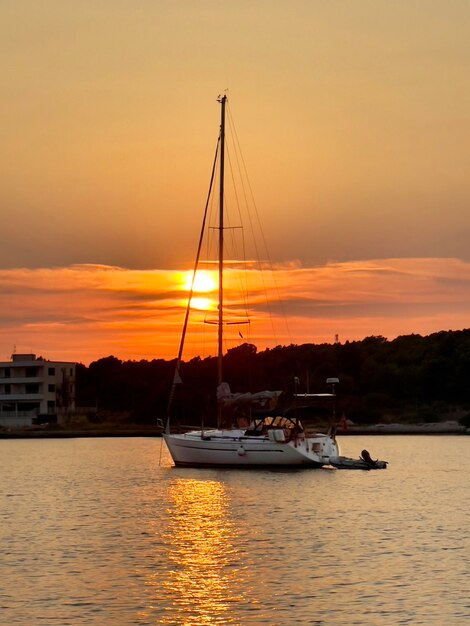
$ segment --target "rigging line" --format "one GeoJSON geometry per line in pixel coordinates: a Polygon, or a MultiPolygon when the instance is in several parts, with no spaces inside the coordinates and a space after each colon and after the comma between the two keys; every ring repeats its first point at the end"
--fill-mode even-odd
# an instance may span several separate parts
{"type": "Polygon", "coordinates": [[[191,300],[193,295],[195,279],[199,261],[204,236],[207,214],[210,201],[215,174],[218,154],[221,138],[220,133],[217,142],[211,175],[207,197],[205,205],[203,220],[198,244],[196,257],[190,287],[182,332],[180,342],[174,376],[167,409],[166,431],[169,435],[169,416],[176,386],[181,380],[179,372],[181,363],[184,345],[191,307],[191,300]]]}
{"type": "MultiPolygon", "coordinates": [[[[229,110],[228,120],[231,133],[230,137],[233,142],[234,152],[240,183],[242,189],[244,201],[244,209],[248,217],[256,256],[260,259],[256,243],[256,238],[254,235],[254,231],[248,204],[245,186],[239,162],[237,147],[236,143],[234,139],[236,135],[234,131],[234,124],[229,110]]],[[[245,311],[248,318],[249,316],[249,306],[248,295],[249,291],[248,286],[248,271],[246,267],[247,260],[246,247],[245,231],[243,227],[242,234],[242,242],[243,260],[245,264],[245,269],[243,273],[243,282],[240,278],[240,292],[245,295],[245,311]]],[[[243,226],[243,219],[235,183],[234,181],[233,183],[237,200],[237,206],[240,222],[243,226]]],[[[233,182],[234,180],[233,167],[231,171],[233,182]]],[[[274,327],[273,329],[273,334],[275,334],[274,327]]],[[[232,168],[231,161],[230,164],[232,168]]]]}
{"type": "MultiPolygon", "coordinates": [[[[238,272],[240,291],[247,318],[249,317],[248,294],[248,289],[246,277],[246,253],[244,233],[243,225],[243,221],[235,179],[234,172],[232,165],[231,155],[228,143],[226,143],[226,154],[232,181],[234,194],[239,218],[242,229],[242,257],[245,267],[243,273],[238,272]],[[244,285],[241,279],[241,274],[244,278],[244,285]]],[[[234,253],[233,257],[236,258],[237,243],[235,239],[234,230],[231,230],[231,239],[234,253]]]]}
{"type": "MultiPolygon", "coordinates": [[[[254,196],[249,179],[248,174],[233,118],[229,110],[229,121],[234,139],[234,143],[239,149],[236,151],[237,163],[245,201],[245,207],[249,206],[247,195],[244,182],[246,180],[251,197],[251,201],[257,220],[258,229],[261,234],[265,254],[268,260],[268,266],[270,270],[278,301],[280,303],[282,315],[285,323],[290,342],[292,344],[292,340],[281,298],[279,289],[276,281],[272,262],[270,258],[269,252],[254,196]],[[243,166],[243,172],[240,164],[240,159],[243,166]]],[[[258,245],[251,213],[247,207],[247,211],[256,255],[259,265],[262,288],[265,295],[264,299],[268,314],[272,332],[274,338],[277,344],[277,332],[274,323],[274,317],[273,308],[268,298],[268,288],[262,268],[261,256],[258,245]]]]}
{"type": "MultiPolygon", "coordinates": [[[[217,230],[217,226],[211,226],[215,223],[217,218],[214,206],[216,203],[216,194],[212,193],[211,196],[208,214],[206,222],[207,224],[206,230],[204,258],[199,263],[210,264],[209,259],[216,255],[217,245],[218,242],[215,239],[214,234],[217,230]]],[[[218,185],[218,174],[216,170],[213,186],[218,185]]]]}
{"type": "MultiPolygon", "coordinates": [[[[227,143],[227,153],[232,183],[236,204],[238,216],[241,226],[239,227],[242,231],[241,238],[241,255],[237,255],[236,249],[239,247],[238,241],[235,237],[235,235],[232,231],[231,237],[234,251],[233,258],[243,259],[244,270],[236,274],[239,285],[239,292],[241,295],[242,302],[241,304],[244,309],[245,316],[249,319],[249,301],[248,297],[249,291],[248,286],[246,265],[247,261],[245,233],[245,229],[243,225],[243,220],[240,199],[235,178],[235,169],[233,166],[230,149],[227,143]]],[[[231,140],[234,148],[235,159],[237,162],[236,147],[235,142],[233,142],[233,132],[226,137],[231,140]]],[[[243,190],[243,181],[240,177],[240,184],[243,190]]],[[[229,118],[229,130],[232,131],[230,122],[229,118]]],[[[238,173],[241,171],[238,166],[238,173]]],[[[245,201],[245,211],[246,209],[246,199],[245,201]]]]}
{"type": "MultiPolygon", "coordinates": [[[[212,193],[210,203],[208,215],[206,222],[207,224],[205,242],[205,257],[199,262],[209,265],[212,263],[209,259],[215,258],[217,253],[217,241],[214,235],[217,231],[217,226],[210,226],[216,221],[216,209],[213,207],[216,203],[216,194],[212,193]]],[[[213,184],[218,184],[217,173],[213,184]]],[[[212,262],[216,263],[217,261],[212,262]]]]}
{"type": "MultiPolygon", "coordinates": [[[[228,115],[230,127],[234,141],[234,150],[238,171],[240,181],[243,193],[245,205],[245,209],[247,213],[253,240],[255,251],[255,255],[260,263],[261,261],[261,256],[259,252],[256,238],[250,211],[248,209],[249,205],[242,172],[240,167],[239,154],[241,155],[241,149],[232,115],[229,108],[229,115],[228,115]]],[[[246,168],[245,170],[245,176],[247,179],[246,168]]],[[[260,230],[262,230],[260,222],[259,223],[260,230]]]]}
{"type": "MultiPolygon", "coordinates": [[[[269,253],[269,251],[262,227],[259,213],[245,163],[238,136],[231,112],[230,107],[228,107],[229,119],[232,128],[232,132],[237,144],[241,160],[243,165],[243,169],[253,205],[264,246],[278,299],[281,309],[290,343],[293,343],[291,332],[287,321],[287,317],[284,305],[280,295],[279,286],[276,279],[273,267],[273,263],[269,253]]],[[[270,304],[267,301],[268,309],[270,304]]]]}
{"type": "MultiPolygon", "coordinates": [[[[235,151],[235,155],[245,203],[245,207],[250,225],[251,233],[256,257],[261,271],[262,265],[261,256],[258,245],[254,226],[249,205],[245,184],[245,179],[250,189],[248,174],[245,166],[244,169],[244,175],[240,164],[240,158],[244,166],[245,165],[241,148],[233,118],[230,113],[229,120],[234,140],[234,146],[239,149],[235,151]]],[[[266,295],[265,300],[269,315],[272,331],[275,338],[277,334],[273,321],[273,314],[271,306],[267,296],[268,290],[262,270],[260,276],[263,290],[266,295]]],[[[265,253],[269,261],[269,253],[262,226],[254,199],[253,193],[251,193],[252,205],[255,209],[255,213],[257,218],[258,228],[263,240],[265,253]]]]}

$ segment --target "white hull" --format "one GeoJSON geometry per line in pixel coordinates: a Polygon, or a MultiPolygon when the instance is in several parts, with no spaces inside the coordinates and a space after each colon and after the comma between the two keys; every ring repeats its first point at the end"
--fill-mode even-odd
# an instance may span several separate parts
{"type": "Polygon", "coordinates": [[[338,448],[336,443],[329,435],[319,434],[309,437],[300,437],[290,442],[276,442],[265,436],[245,436],[244,430],[213,430],[209,431],[194,431],[184,434],[162,434],[174,462],[178,466],[203,467],[208,466],[248,467],[301,466],[320,467],[329,464],[330,457],[338,457],[338,448]]]}

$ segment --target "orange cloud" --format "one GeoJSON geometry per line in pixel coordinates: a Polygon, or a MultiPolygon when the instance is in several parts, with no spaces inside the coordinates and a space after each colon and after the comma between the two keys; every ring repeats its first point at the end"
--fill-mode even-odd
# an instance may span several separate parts
{"type": "MultiPolygon", "coordinates": [[[[428,334],[435,331],[468,327],[470,318],[470,264],[456,259],[431,259],[389,259],[330,264],[316,267],[304,267],[295,263],[276,265],[271,271],[247,270],[243,279],[237,270],[227,270],[226,301],[229,310],[228,321],[239,322],[227,327],[226,349],[248,340],[261,349],[291,343],[332,342],[338,333],[341,342],[379,334],[389,338],[408,333],[428,334]],[[244,325],[246,309],[250,309],[250,325],[244,325]],[[247,299],[241,297],[241,282],[245,283],[247,299]]],[[[74,360],[86,362],[111,354],[124,359],[174,358],[177,352],[184,309],[186,273],[174,270],[137,270],[95,265],[77,265],[64,268],[0,270],[0,345],[2,358],[8,358],[15,347],[19,351],[32,351],[48,358],[74,360]]],[[[194,313],[185,358],[215,354],[214,326],[203,324],[204,319],[214,318],[214,309],[194,313]]],[[[214,294],[206,291],[204,298],[210,299],[214,294]]]]}

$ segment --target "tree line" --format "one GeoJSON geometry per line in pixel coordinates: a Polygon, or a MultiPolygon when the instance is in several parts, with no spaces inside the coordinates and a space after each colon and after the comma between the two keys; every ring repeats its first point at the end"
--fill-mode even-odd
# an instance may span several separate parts
{"type": "MultiPolygon", "coordinates": [[[[339,377],[340,383],[336,386],[337,410],[356,423],[368,423],[380,421],[436,421],[453,413],[460,416],[470,409],[470,329],[458,331],[444,331],[425,336],[416,334],[401,336],[390,341],[381,336],[371,336],[359,341],[331,344],[308,344],[281,346],[260,351],[254,345],[245,343],[228,351],[224,358],[224,377],[234,392],[282,390],[287,403],[295,392],[327,392],[326,378],[339,377]]],[[[96,414],[120,414],[133,423],[153,423],[158,418],[165,420],[176,360],[123,361],[111,355],[91,363],[88,367],[79,364],[77,368],[77,406],[96,407],[96,414]]],[[[217,366],[216,357],[197,357],[181,364],[180,372],[183,384],[177,386],[176,401],[181,410],[188,409],[186,422],[194,424],[210,414],[214,404],[217,366]]]]}

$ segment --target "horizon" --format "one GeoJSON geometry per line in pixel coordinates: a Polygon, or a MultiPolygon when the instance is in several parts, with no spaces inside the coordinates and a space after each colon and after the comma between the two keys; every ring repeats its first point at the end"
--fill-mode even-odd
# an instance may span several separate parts
{"type": "MultiPolygon", "coordinates": [[[[264,279],[259,271],[251,270],[247,286],[253,317],[249,327],[235,325],[231,334],[226,337],[225,351],[242,343],[254,343],[260,350],[279,345],[311,343],[333,343],[337,334],[341,343],[380,334],[390,340],[400,335],[415,334],[428,335],[434,332],[467,328],[470,311],[470,264],[453,259],[391,259],[326,265],[309,269],[295,264],[274,266],[272,299],[267,301],[259,288],[264,279]]],[[[0,270],[0,302],[3,312],[0,333],[0,355],[7,360],[13,351],[40,354],[49,359],[78,361],[86,364],[107,355],[113,355],[122,360],[176,358],[187,297],[187,271],[155,270],[128,270],[121,268],[83,265],[66,268],[27,270],[0,270]]],[[[184,359],[215,354],[215,333],[203,321],[208,311],[195,310],[191,316],[191,330],[194,336],[186,342],[184,359]]],[[[233,311],[241,303],[237,296],[237,272],[232,270],[227,278],[233,311]]],[[[194,295],[210,299],[213,294],[203,284],[203,291],[194,295]]]]}

